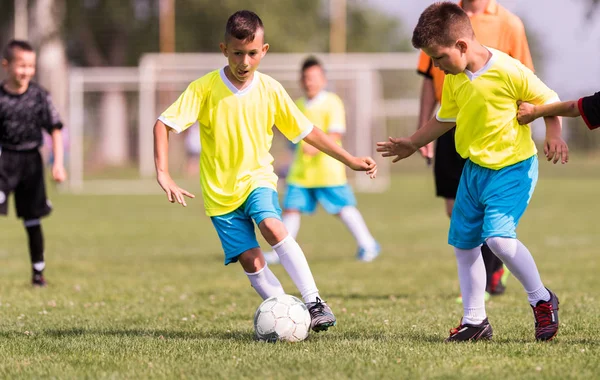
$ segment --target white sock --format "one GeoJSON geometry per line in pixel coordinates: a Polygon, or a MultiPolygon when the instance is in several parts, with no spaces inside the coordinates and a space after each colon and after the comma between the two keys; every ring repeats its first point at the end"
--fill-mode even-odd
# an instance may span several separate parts
{"type": "Polygon", "coordinates": [[[550,297],[549,293],[542,283],[536,264],[531,254],[528,250],[518,239],[499,237],[491,237],[485,241],[494,254],[499,257],[514,276],[520,281],[528,295],[528,299],[531,305],[535,306],[539,300],[549,301],[550,297]]]}
{"type": "Polygon", "coordinates": [[[347,206],[342,208],[339,214],[341,219],[354,237],[359,247],[369,252],[373,252],[377,250],[377,244],[375,240],[368,229],[360,212],[355,206],[347,206]]]}
{"type": "Polygon", "coordinates": [[[264,300],[273,296],[281,295],[285,293],[283,288],[281,284],[277,278],[271,270],[270,270],[266,264],[262,269],[254,273],[245,272],[251,282],[252,286],[255,290],[261,297],[264,300]]]}
{"type": "Polygon", "coordinates": [[[301,221],[301,217],[300,213],[295,212],[291,213],[283,213],[282,220],[289,234],[295,239],[296,239],[300,227],[301,221]]]}
{"type": "Polygon", "coordinates": [[[279,257],[282,265],[289,275],[300,292],[305,303],[316,302],[316,298],[320,296],[306,258],[301,248],[292,236],[289,235],[279,243],[272,247],[279,257]]]}
{"type": "Polygon", "coordinates": [[[460,249],[455,247],[455,253],[457,261],[460,286],[462,298],[464,313],[462,320],[462,324],[470,324],[479,325],[486,317],[485,304],[486,271],[481,252],[481,248],[479,247],[467,250],[460,249]]]}
{"type": "Polygon", "coordinates": [[[33,268],[37,271],[40,272],[44,270],[45,266],[45,262],[43,260],[42,262],[38,262],[33,264],[33,268]]]}

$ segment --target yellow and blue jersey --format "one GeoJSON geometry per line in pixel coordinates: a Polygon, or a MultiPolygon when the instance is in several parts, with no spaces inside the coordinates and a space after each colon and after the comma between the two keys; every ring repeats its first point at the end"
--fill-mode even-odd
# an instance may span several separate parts
{"type": "Polygon", "coordinates": [[[180,96],[158,119],[178,133],[199,122],[202,150],[200,156],[200,174],[205,209],[208,216],[224,215],[238,209],[245,201],[251,192],[261,186],[276,190],[277,177],[272,166],[273,158],[269,151],[271,147],[273,136],[272,126],[276,126],[291,142],[297,143],[311,132],[313,125],[298,108],[279,82],[264,74],[255,71],[251,84],[243,90],[237,90],[226,76],[223,68],[207,74],[191,83],[180,96]]]}
{"type": "MultiPolygon", "coordinates": [[[[347,183],[345,167],[342,163],[320,151],[313,156],[304,154],[302,146],[306,142],[301,142],[297,147],[287,180],[288,183],[297,186],[309,188],[340,186],[347,183]]],[[[335,133],[344,134],[346,130],[345,110],[342,100],[332,92],[323,91],[312,99],[301,98],[296,101],[296,105],[312,123],[327,133],[335,133]]]]}
{"type": "Polygon", "coordinates": [[[457,152],[462,156],[483,167],[496,170],[512,165],[527,159],[537,153],[529,126],[519,125],[516,116],[518,107],[516,102],[520,100],[535,104],[544,104],[558,101],[558,95],[546,86],[533,72],[517,60],[497,50],[488,48],[493,55],[483,68],[474,73],[467,70],[457,75],[446,75],[444,82],[441,105],[436,117],[440,122],[455,122],[457,126],[455,135],[457,152]]]}

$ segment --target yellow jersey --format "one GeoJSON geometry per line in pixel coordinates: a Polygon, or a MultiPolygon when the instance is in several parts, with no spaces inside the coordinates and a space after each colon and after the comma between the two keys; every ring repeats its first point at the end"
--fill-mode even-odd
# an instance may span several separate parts
{"type": "MultiPolygon", "coordinates": [[[[303,145],[307,143],[303,141],[296,148],[293,161],[286,181],[292,185],[310,188],[340,186],[347,183],[345,166],[340,162],[320,151],[312,157],[303,153],[303,145]]],[[[342,100],[332,92],[323,91],[312,99],[301,98],[296,101],[296,105],[313,124],[320,128],[326,133],[337,133],[342,134],[346,132],[345,111],[342,100]]]]}
{"type": "Polygon", "coordinates": [[[445,75],[441,105],[436,117],[441,122],[453,122],[457,124],[455,138],[457,152],[464,158],[468,158],[477,165],[496,170],[522,161],[538,153],[531,135],[530,127],[519,125],[516,118],[518,99],[534,104],[544,104],[559,101],[557,94],[546,86],[533,72],[517,60],[498,50],[487,48],[493,55],[483,68],[474,73],[467,70],[457,75],[445,75]]]}
{"type": "Polygon", "coordinates": [[[180,96],[158,119],[178,133],[198,122],[202,149],[200,156],[200,176],[205,209],[208,216],[223,215],[234,211],[242,205],[253,190],[260,187],[267,187],[276,190],[277,179],[272,166],[273,158],[269,151],[271,147],[273,136],[272,126],[276,126],[291,142],[297,143],[312,131],[313,125],[298,108],[279,82],[264,74],[255,71],[251,84],[243,90],[238,90],[225,75],[224,68],[207,74],[191,83],[180,96]]]}

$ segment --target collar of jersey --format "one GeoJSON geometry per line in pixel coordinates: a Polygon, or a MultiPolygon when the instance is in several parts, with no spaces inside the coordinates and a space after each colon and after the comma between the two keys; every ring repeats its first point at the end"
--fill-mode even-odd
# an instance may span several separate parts
{"type": "Polygon", "coordinates": [[[254,74],[252,81],[247,87],[242,90],[237,89],[233,84],[227,77],[224,71],[225,68],[222,68],[219,73],[221,78],[223,82],[226,86],[234,95],[238,96],[242,96],[248,93],[254,86],[258,79],[258,75],[259,75],[258,71],[255,71],[254,74]]]}
{"type": "Polygon", "coordinates": [[[316,96],[311,99],[305,98],[305,107],[308,108],[316,105],[324,100],[327,94],[327,91],[323,90],[316,95],[316,96]]]}
{"type": "Polygon", "coordinates": [[[464,71],[465,74],[471,82],[488,71],[491,66],[495,63],[497,56],[494,52],[493,49],[488,48],[484,46],[492,55],[488,61],[482,68],[475,72],[474,73],[466,69],[464,71]]]}

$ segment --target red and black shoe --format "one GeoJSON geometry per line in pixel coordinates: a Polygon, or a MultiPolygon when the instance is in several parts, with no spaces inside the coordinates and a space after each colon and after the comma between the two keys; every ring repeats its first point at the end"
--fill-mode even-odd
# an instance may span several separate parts
{"type": "Polygon", "coordinates": [[[35,287],[46,287],[47,283],[44,277],[42,272],[33,270],[32,281],[32,285],[35,287]]]}
{"type": "Polygon", "coordinates": [[[558,332],[559,324],[558,312],[559,308],[559,301],[556,295],[548,289],[551,297],[549,301],[539,301],[536,306],[532,306],[535,322],[535,339],[541,341],[548,341],[554,338],[558,332]]]}
{"type": "Polygon", "coordinates": [[[447,342],[477,341],[480,340],[488,340],[492,339],[493,331],[491,325],[486,317],[483,322],[477,325],[469,324],[461,324],[457,327],[450,330],[450,336],[444,341],[447,342]]]}

